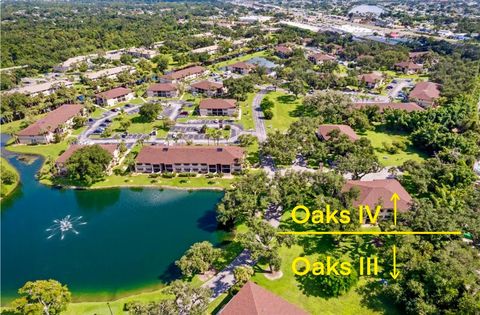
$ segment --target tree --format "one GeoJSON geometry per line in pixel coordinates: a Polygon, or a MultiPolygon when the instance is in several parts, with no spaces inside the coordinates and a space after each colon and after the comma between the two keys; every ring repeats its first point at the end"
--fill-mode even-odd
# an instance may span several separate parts
{"type": "Polygon", "coordinates": [[[83,127],[86,123],[87,122],[87,118],[83,116],[75,116],[73,119],[73,126],[75,129],[83,127]]]}
{"type": "Polygon", "coordinates": [[[131,120],[127,118],[125,118],[120,121],[120,126],[121,130],[122,130],[126,131],[131,125],[131,120]]]}
{"type": "MultiPolygon", "coordinates": [[[[368,139],[363,137],[359,140],[356,140],[351,148],[346,151],[344,155],[337,155],[331,151],[332,157],[336,164],[338,171],[344,174],[347,173],[352,173],[352,179],[357,180],[369,173],[380,171],[380,166],[378,158],[375,154],[375,150],[368,139]]],[[[345,143],[345,141],[350,141],[341,137],[345,143]]]]}
{"type": "Polygon", "coordinates": [[[140,107],[139,116],[146,122],[152,122],[156,120],[161,109],[160,105],[156,103],[146,103],[140,107]]]}
{"type": "Polygon", "coordinates": [[[248,93],[252,93],[254,90],[254,84],[250,76],[245,76],[240,78],[234,79],[236,78],[229,78],[224,81],[224,85],[228,91],[228,96],[233,98],[239,101],[245,101],[248,93]]]}
{"type": "Polygon", "coordinates": [[[174,295],[174,305],[177,312],[176,314],[203,314],[206,310],[210,301],[211,294],[211,290],[207,288],[201,287],[193,287],[189,284],[182,281],[176,280],[169,285],[168,293],[174,295]]]}
{"type": "Polygon", "coordinates": [[[234,294],[240,290],[248,281],[253,275],[254,273],[253,267],[246,265],[244,266],[239,266],[234,269],[235,284],[233,285],[231,289],[231,293],[234,294]]]}
{"type": "Polygon", "coordinates": [[[410,240],[404,239],[404,243],[398,250],[398,259],[402,266],[401,276],[394,282],[383,288],[383,292],[408,314],[478,314],[480,302],[478,275],[474,275],[480,267],[477,250],[462,245],[459,241],[452,242],[445,247],[435,248],[426,240],[417,238],[410,240]]]}
{"type": "Polygon", "coordinates": [[[153,58],[152,59],[152,63],[153,61],[156,65],[156,70],[161,73],[163,73],[168,68],[170,61],[169,57],[164,55],[158,55],[153,58]]]}
{"type": "Polygon", "coordinates": [[[234,223],[238,223],[252,220],[257,212],[262,212],[275,198],[271,185],[271,181],[265,172],[257,172],[255,173],[249,173],[245,176],[239,178],[232,184],[232,188],[228,189],[217,207],[217,218],[219,222],[225,225],[230,225],[234,223]]]}
{"type": "Polygon", "coordinates": [[[126,54],[126,53],[121,55],[120,60],[123,64],[127,64],[128,65],[132,63],[133,62],[133,58],[130,54],[126,54]]]}
{"type": "Polygon", "coordinates": [[[259,260],[259,262],[268,264],[271,273],[278,271],[281,265],[281,258],[278,253],[278,248],[281,243],[281,239],[277,236],[276,229],[264,220],[255,220],[250,225],[250,230],[246,233],[239,235],[239,239],[242,246],[250,251],[253,259],[255,260],[259,260]]]}
{"type": "Polygon", "coordinates": [[[65,165],[67,169],[69,178],[73,180],[76,180],[84,182],[89,185],[104,178],[105,172],[112,161],[112,155],[107,151],[98,145],[92,145],[83,147],[75,151],[68,159],[65,165]]]}
{"type": "Polygon", "coordinates": [[[209,304],[211,295],[211,290],[204,287],[194,287],[188,283],[178,280],[171,282],[166,292],[174,296],[173,299],[168,299],[158,302],[154,302],[143,304],[136,302],[131,302],[125,306],[131,315],[139,315],[160,314],[171,315],[184,314],[199,315],[205,313],[209,304]]]}
{"type": "MultiPolygon", "coordinates": [[[[314,275],[310,274],[303,276],[298,276],[297,279],[299,282],[308,283],[312,286],[315,286],[315,291],[319,292],[322,296],[329,297],[337,297],[346,293],[354,286],[358,283],[358,275],[355,269],[353,267],[348,275],[337,275],[332,273],[323,275],[314,275]]],[[[321,261],[326,261],[326,255],[322,255],[316,260],[321,261]]]]}
{"type": "Polygon", "coordinates": [[[8,169],[3,165],[1,165],[1,181],[3,184],[10,185],[14,183],[16,179],[16,174],[12,171],[8,169]]]}
{"type": "Polygon", "coordinates": [[[285,165],[290,166],[296,157],[298,145],[297,145],[296,141],[286,134],[284,134],[277,130],[275,133],[269,135],[267,139],[262,145],[261,150],[264,155],[271,156],[274,160],[277,165],[285,165]]]}
{"type": "Polygon", "coordinates": [[[208,241],[204,241],[192,245],[180,259],[174,263],[181,269],[182,273],[185,277],[191,278],[195,274],[200,273],[204,273],[212,268],[213,263],[220,257],[221,251],[222,250],[214,248],[212,244],[208,241]]]}
{"type": "Polygon", "coordinates": [[[296,79],[288,83],[288,87],[289,91],[295,95],[295,97],[299,97],[297,96],[305,93],[305,89],[304,82],[300,80],[296,79]]]}
{"type": "Polygon", "coordinates": [[[66,310],[68,304],[71,300],[71,294],[67,287],[54,280],[39,280],[33,282],[31,281],[27,282],[18,292],[21,297],[13,301],[11,305],[13,310],[16,314],[49,315],[59,314],[66,310]]]}
{"type": "Polygon", "coordinates": [[[254,136],[249,134],[243,134],[238,137],[239,146],[240,145],[242,147],[247,147],[255,143],[256,139],[258,139],[254,136]]]}

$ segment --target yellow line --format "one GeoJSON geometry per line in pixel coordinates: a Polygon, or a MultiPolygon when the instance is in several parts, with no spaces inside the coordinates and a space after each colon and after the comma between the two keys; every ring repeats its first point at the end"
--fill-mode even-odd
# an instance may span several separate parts
{"type": "Polygon", "coordinates": [[[463,233],[459,231],[431,231],[433,232],[427,231],[389,231],[391,232],[385,231],[310,231],[312,232],[304,231],[286,231],[282,232],[277,232],[277,234],[286,235],[460,235],[463,233]]]}

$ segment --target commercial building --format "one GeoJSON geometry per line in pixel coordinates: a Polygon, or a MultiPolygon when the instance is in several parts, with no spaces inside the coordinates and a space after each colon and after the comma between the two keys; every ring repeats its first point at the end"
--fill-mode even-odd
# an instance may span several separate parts
{"type": "Polygon", "coordinates": [[[231,146],[158,146],[154,145],[152,146],[144,146],[136,157],[135,167],[135,171],[139,173],[187,172],[198,173],[229,173],[241,171],[244,155],[244,151],[241,147],[231,146]]]}

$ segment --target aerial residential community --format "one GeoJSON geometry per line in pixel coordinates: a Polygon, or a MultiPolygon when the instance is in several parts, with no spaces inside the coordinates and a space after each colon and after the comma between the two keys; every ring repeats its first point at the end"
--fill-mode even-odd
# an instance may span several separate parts
{"type": "Polygon", "coordinates": [[[0,81],[1,113],[1,314],[219,314],[223,315],[278,314],[480,314],[480,2],[474,1],[255,1],[1,1],[1,58],[0,81]]]}

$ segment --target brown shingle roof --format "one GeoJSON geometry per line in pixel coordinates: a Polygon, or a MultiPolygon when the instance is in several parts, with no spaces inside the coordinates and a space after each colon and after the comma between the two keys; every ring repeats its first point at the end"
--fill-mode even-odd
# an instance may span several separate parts
{"type": "Polygon", "coordinates": [[[206,98],[208,99],[204,99],[200,102],[199,107],[201,109],[227,109],[236,108],[236,100],[232,99],[222,99],[206,98]]]}
{"type": "Polygon", "coordinates": [[[275,51],[276,51],[283,54],[287,55],[292,53],[293,51],[294,50],[290,47],[285,45],[279,45],[275,47],[275,51]]]}
{"type": "MultiPolygon", "coordinates": [[[[74,153],[81,148],[88,146],[86,145],[72,145],[66,150],[57,158],[56,163],[65,163],[73,154],[74,153]]],[[[116,144],[100,144],[99,146],[108,152],[113,156],[115,151],[118,147],[118,145],[116,144]]]]}
{"type": "Polygon", "coordinates": [[[243,69],[253,69],[257,67],[253,64],[251,64],[244,62],[238,62],[229,66],[228,67],[243,69]]]}
{"type": "Polygon", "coordinates": [[[353,106],[354,108],[358,109],[371,106],[375,106],[378,107],[380,112],[382,112],[386,109],[393,109],[404,110],[408,112],[417,111],[423,111],[424,109],[413,102],[403,103],[395,103],[392,102],[388,103],[354,103],[353,106]]]}
{"type": "Polygon", "coordinates": [[[368,205],[371,207],[377,204],[381,203],[384,208],[391,209],[393,208],[393,202],[390,200],[394,192],[398,194],[400,198],[397,202],[398,209],[403,212],[407,211],[412,200],[410,195],[396,179],[384,179],[380,180],[366,181],[352,180],[348,180],[341,191],[347,191],[354,187],[358,188],[359,192],[359,197],[352,203],[355,207],[362,205],[368,205]]]}
{"type": "Polygon", "coordinates": [[[132,90],[128,88],[120,87],[118,87],[113,89],[96,94],[97,97],[100,97],[104,99],[114,99],[119,97],[124,96],[130,93],[132,93],[132,90]]]}
{"type": "Polygon", "coordinates": [[[395,64],[395,66],[403,69],[414,70],[418,70],[423,68],[423,65],[419,64],[416,64],[411,61],[403,61],[405,62],[400,62],[395,64]]]}
{"type": "Polygon", "coordinates": [[[234,146],[144,146],[141,150],[136,158],[136,163],[142,163],[159,164],[163,163],[167,164],[184,163],[188,164],[193,163],[222,164],[234,164],[239,163],[243,160],[244,152],[242,148],[234,146]]]}
{"type": "Polygon", "coordinates": [[[50,112],[43,118],[39,120],[22,130],[17,133],[17,135],[24,136],[34,136],[43,134],[48,131],[52,132],[58,127],[62,124],[66,122],[81,112],[84,107],[79,104],[65,104],[50,112]]]}
{"type": "Polygon", "coordinates": [[[200,74],[206,71],[206,68],[205,68],[201,66],[193,66],[181,70],[175,71],[171,73],[163,75],[162,78],[170,80],[175,80],[182,79],[191,75],[200,74]]]}
{"type": "Polygon", "coordinates": [[[412,59],[423,56],[429,54],[429,51],[423,51],[421,52],[409,52],[409,58],[412,59]]]}
{"type": "Polygon", "coordinates": [[[381,80],[382,79],[382,75],[381,74],[372,72],[373,73],[359,75],[358,78],[361,81],[363,81],[367,83],[375,83],[381,80]]]}
{"type": "Polygon", "coordinates": [[[436,99],[440,97],[440,91],[439,89],[440,85],[432,82],[420,82],[415,85],[414,89],[410,92],[409,97],[411,99],[416,99],[420,100],[431,101],[436,99]]]}
{"type": "Polygon", "coordinates": [[[335,57],[331,56],[327,54],[321,53],[317,53],[310,56],[310,58],[311,58],[318,62],[323,61],[330,61],[335,60],[335,57]]]}
{"type": "Polygon", "coordinates": [[[157,83],[149,86],[147,90],[149,91],[160,92],[164,92],[173,91],[177,90],[177,86],[171,83],[157,83]]]}
{"type": "Polygon", "coordinates": [[[320,125],[317,131],[318,135],[320,135],[323,139],[327,140],[331,139],[330,138],[329,134],[334,130],[339,130],[341,135],[342,134],[343,134],[347,136],[350,140],[354,141],[359,139],[358,135],[355,132],[350,126],[346,125],[345,125],[323,124],[325,125],[320,125]]]}
{"type": "Polygon", "coordinates": [[[278,296],[250,281],[249,280],[241,289],[220,311],[218,315],[306,315],[307,313],[298,307],[290,303],[278,296]]]}
{"type": "Polygon", "coordinates": [[[206,80],[205,80],[191,84],[191,88],[192,87],[203,90],[217,90],[223,88],[223,84],[219,82],[214,82],[206,80]]]}

